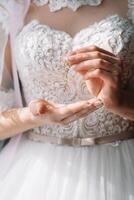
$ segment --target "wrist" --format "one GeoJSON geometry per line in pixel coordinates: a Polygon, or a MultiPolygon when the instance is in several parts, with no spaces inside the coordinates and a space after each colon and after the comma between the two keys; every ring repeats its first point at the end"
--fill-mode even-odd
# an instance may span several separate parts
{"type": "Polygon", "coordinates": [[[18,134],[22,132],[24,132],[30,129],[40,126],[37,122],[33,117],[31,112],[30,111],[28,107],[23,107],[25,108],[16,108],[9,110],[6,111],[1,113],[0,118],[0,138],[5,139],[5,138],[9,138],[18,134]]]}
{"type": "Polygon", "coordinates": [[[28,124],[29,126],[36,127],[38,123],[37,117],[36,119],[33,114],[31,112],[29,108],[30,107],[25,107],[23,108],[22,108],[18,110],[18,114],[20,118],[20,121],[25,124],[28,124]]]}

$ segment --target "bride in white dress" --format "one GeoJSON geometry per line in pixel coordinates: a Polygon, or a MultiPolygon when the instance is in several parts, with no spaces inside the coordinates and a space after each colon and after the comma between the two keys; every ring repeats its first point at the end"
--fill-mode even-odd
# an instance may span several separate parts
{"type": "MultiPolygon", "coordinates": [[[[42,0],[35,0],[30,2],[30,9],[27,0],[24,7],[24,1],[6,0],[0,0],[0,18],[1,26],[0,33],[1,41],[0,45],[1,77],[0,106],[0,139],[12,138],[10,141],[3,149],[0,156],[0,200],[69,200],[134,200],[134,139],[134,122],[133,88],[134,81],[133,77],[134,73],[134,28],[132,23],[134,2],[117,0],[115,3],[109,0],[100,1],[102,0],[63,0],[59,1],[53,0],[48,1],[42,0]],[[24,14],[24,8],[27,14],[22,26],[17,30],[17,34],[13,37],[13,29],[9,28],[9,17],[11,12],[15,15],[14,22],[19,21],[19,15],[17,15],[17,9],[24,14]],[[9,29],[11,34],[12,60],[12,66],[10,60],[9,29]],[[11,109],[22,105],[21,99],[23,103],[23,108],[11,109]],[[20,88],[18,82],[18,76],[20,81],[20,88]],[[127,13],[127,2],[129,8],[127,13]],[[19,133],[24,131],[24,135],[19,133]],[[21,92],[22,99],[20,97],[21,92]]],[[[13,23],[12,27],[17,24],[13,23]]]]}

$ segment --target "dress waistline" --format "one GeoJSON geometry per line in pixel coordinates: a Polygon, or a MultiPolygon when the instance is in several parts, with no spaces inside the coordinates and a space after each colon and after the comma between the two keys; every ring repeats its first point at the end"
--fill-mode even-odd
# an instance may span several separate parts
{"type": "Polygon", "coordinates": [[[98,137],[88,137],[84,138],[76,137],[67,138],[63,137],[50,136],[44,135],[40,135],[36,133],[32,132],[33,133],[29,133],[29,139],[37,142],[48,143],[61,145],[78,146],[90,146],[102,144],[106,144],[118,141],[121,141],[130,139],[134,139],[134,131],[130,131],[132,132],[124,132],[119,134],[106,136],[98,137]]]}

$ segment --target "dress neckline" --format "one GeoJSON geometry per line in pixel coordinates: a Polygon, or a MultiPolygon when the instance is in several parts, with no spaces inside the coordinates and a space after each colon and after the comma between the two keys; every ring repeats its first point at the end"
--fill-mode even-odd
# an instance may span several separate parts
{"type": "Polygon", "coordinates": [[[40,6],[47,5],[47,3],[49,7],[51,12],[59,11],[60,10],[64,8],[68,8],[74,11],[74,12],[80,8],[82,6],[86,5],[95,6],[99,6],[102,2],[104,0],[59,0],[61,1],[53,0],[34,0],[32,1],[35,5],[40,6]]]}
{"type": "Polygon", "coordinates": [[[44,24],[39,21],[40,20],[34,19],[30,21],[30,22],[23,26],[23,27],[19,33],[17,34],[19,34],[24,30],[28,28],[30,26],[35,24],[39,24],[43,26],[48,28],[49,29],[53,31],[60,32],[64,34],[65,34],[72,39],[73,39],[79,34],[83,31],[96,25],[96,26],[104,22],[110,21],[108,20],[114,18],[124,19],[126,22],[126,20],[129,21],[130,21],[130,20],[117,14],[112,14],[114,15],[110,15],[97,22],[95,22],[89,25],[84,28],[81,29],[72,36],[71,34],[65,31],[58,29],[55,28],[49,25],[44,24]]]}

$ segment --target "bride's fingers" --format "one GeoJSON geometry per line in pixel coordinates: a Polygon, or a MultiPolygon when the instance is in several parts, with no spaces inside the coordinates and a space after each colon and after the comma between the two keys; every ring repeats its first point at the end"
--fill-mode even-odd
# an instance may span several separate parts
{"type": "Polygon", "coordinates": [[[116,64],[121,65],[122,63],[120,59],[121,58],[119,58],[115,56],[110,56],[112,55],[102,53],[102,52],[95,51],[93,52],[89,52],[79,53],[68,57],[68,62],[70,65],[77,64],[84,61],[89,60],[100,59],[105,60],[113,64],[116,64]]]}
{"type": "Polygon", "coordinates": [[[79,101],[81,102],[76,102],[76,103],[65,105],[64,107],[58,108],[58,112],[60,117],[62,118],[60,119],[66,118],[75,114],[81,111],[81,110],[85,110],[90,108],[91,107],[91,103],[88,101],[79,101]]]}
{"type": "Polygon", "coordinates": [[[89,110],[93,108],[93,109],[99,105],[100,105],[100,101],[95,98],[94,100],[94,98],[86,101],[82,101],[67,105],[66,105],[63,107],[59,108],[58,112],[60,117],[61,117],[61,119],[67,118],[77,113],[87,109],[89,110]]]}
{"type": "Polygon", "coordinates": [[[90,113],[96,110],[94,107],[94,109],[92,108],[89,112],[89,109],[86,109],[79,112],[68,117],[63,119],[62,121],[61,119],[61,124],[65,125],[75,121],[86,116],[90,113]]]}
{"type": "Polygon", "coordinates": [[[76,49],[77,50],[72,51],[70,55],[74,55],[79,53],[90,52],[96,51],[106,54],[113,56],[116,56],[114,54],[110,52],[98,47],[94,45],[92,45],[90,46],[84,47],[76,49]]]}
{"type": "Polygon", "coordinates": [[[96,104],[96,106],[94,105],[95,106],[91,106],[91,108],[88,108],[80,111],[66,118],[65,118],[62,120],[61,121],[62,124],[65,125],[69,123],[73,122],[81,118],[85,117],[96,110],[102,107],[103,105],[103,104],[99,99],[96,104]]]}
{"type": "Polygon", "coordinates": [[[63,105],[57,106],[57,103],[56,106],[54,106],[48,102],[44,100],[40,99],[36,99],[38,100],[34,100],[29,103],[29,107],[32,114],[36,116],[43,115],[47,113],[52,113],[50,114],[61,118],[65,117],[64,118],[72,115],[82,110],[84,110],[90,107],[91,107],[91,102],[89,101],[84,101],[78,102],[71,104],[67,105],[63,105]]]}
{"type": "Polygon", "coordinates": [[[97,68],[105,70],[109,72],[115,71],[115,70],[119,72],[117,73],[121,73],[121,67],[120,67],[116,64],[112,64],[109,62],[105,60],[101,59],[96,59],[92,60],[88,60],[81,62],[78,64],[72,65],[72,67],[75,71],[80,73],[96,69],[99,69],[97,68]]]}
{"type": "Polygon", "coordinates": [[[94,70],[89,72],[88,71],[84,77],[86,81],[87,80],[93,78],[99,78],[103,80],[105,84],[106,83],[107,83],[114,87],[115,86],[116,86],[118,79],[118,74],[116,74],[110,73],[104,70],[100,69],[96,69],[94,70]]]}

